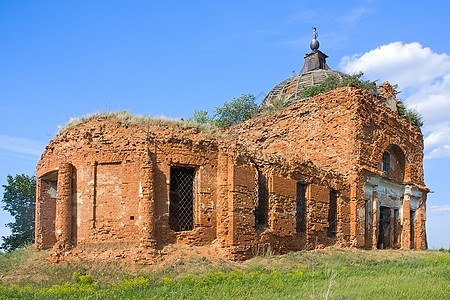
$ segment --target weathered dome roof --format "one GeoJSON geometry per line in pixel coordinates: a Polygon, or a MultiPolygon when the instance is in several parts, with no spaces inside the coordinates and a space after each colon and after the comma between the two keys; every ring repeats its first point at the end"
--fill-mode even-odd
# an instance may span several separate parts
{"type": "Polygon", "coordinates": [[[334,70],[318,69],[306,72],[293,76],[283,81],[275,86],[267,95],[262,102],[260,107],[264,107],[271,104],[275,101],[280,100],[290,103],[301,101],[303,99],[301,95],[302,90],[306,87],[315,85],[319,85],[324,82],[326,78],[334,76],[341,80],[346,76],[345,74],[334,70]]]}
{"type": "Polygon", "coordinates": [[[269,92],[260,105],[260,109],[271,105],[276,101],[282,100],[283,102],[292,103],[303,100],[302,95],[302,91],[305,87],[319,85],[323,83],[328,77],[336,77],[340,82],[346,75],[343,73],[330,69],[326,62],[327,55],[319,50],[319,43],[317,40],[317,34],[315,26],[313,29],[313,39],[310,44],[312,52],[305,55],[304,59],[305,59],[304,65],[299,74],[300,75],[295,75],[283,81],[277,85],[269,92]]]}

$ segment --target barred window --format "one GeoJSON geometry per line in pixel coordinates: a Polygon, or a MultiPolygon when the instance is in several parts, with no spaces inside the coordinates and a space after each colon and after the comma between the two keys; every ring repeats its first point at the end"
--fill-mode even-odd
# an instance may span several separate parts
{"type": "Polygon", "coordinates": [[[381,169],[383,171],[387,173],[389,173],[391,170],[391,154],[387,151],[386,150],[383,154],[381,169]]]}
{"type": "Polygon", "coordinates": [[[169,218],[170,228],[175,231],[187,231],[193,229],[193,212],[194,184],[195,170],[192,168],[188,168],[172,167],[170,171],[170,195],[169,218]]]}

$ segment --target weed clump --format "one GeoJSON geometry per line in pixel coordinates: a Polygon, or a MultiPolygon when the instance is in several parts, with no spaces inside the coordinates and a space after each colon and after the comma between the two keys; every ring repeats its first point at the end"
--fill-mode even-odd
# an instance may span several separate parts
{"type": "Polygon", "coordinates": [[[70,128],[75,127],[93,120],[104,119],[108,120],[113,119],[117,120],[119,123],[131,126],[146,126],[159,125],[179,127],[187,129],[190,128],[196,128],[207,133],[211,133],[213,134],[218,132],[217,127],[213,126],[210,124],[201,124],[190,121],[185,121],[181,119],[171,119],[163,117],[157,117],[138,115],[132,115],[129,111],[123,110],[125,111],[96,113],[77,118],[71,118],[65,126],[59,126],[59,132],[62,133],[70,128]]]}

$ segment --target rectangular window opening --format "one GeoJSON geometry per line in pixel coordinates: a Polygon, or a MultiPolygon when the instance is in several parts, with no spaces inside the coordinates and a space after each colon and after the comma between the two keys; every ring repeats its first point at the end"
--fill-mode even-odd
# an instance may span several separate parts
{"type": "Polygon", "coordinates": [[[296,232],[299,233],[305,233],[306,231],[306,185],[303,184],[299,182],[297,182],[296,197],[296,232]]]}
{"type": "Polygon", "coordinates": [[[329,225],[328,229],[327,234],[330,237],[336,236],[337,228],[337,191],[335,190],[330,190],[329,199],[329,204],[328,221],[329,225]]]}
{"type": "Polygon", "coordinates": [[[258,202],[256,205],[254,213],[255,215],[255,226],[257,230],[264,230],[268,225],[268,200],[269,196],[267,184],[267,179],[264,173],[258,170],[258,177],[257,181],[258,185],[258,202]]]}
{"type": "Polygon", "coordinates": [[[393,226],[394,242],[394,248],[398,248],[399,236],[399,209],[394,209],[394,222],[393,226]]]}
{"type": "Polygon", "coordinates": [[[390,215],[391,211],[389,207],[380,206],[379,230],[377,246],[378,249],[385,249],[390,247],[390,235],[389,237],[390,229],[390,215]]]}
{"type": "Polygon", "coordinates": [[[382,161],[382,171],[389,173],[391,169],[391,162],[390,164],[391,157],[390,153],[387,151],[386,150],[383,154],[382,161]]]}
{"type": "Polygon", "coordinates": [[[194,184],[195,170],[194,168],[172,167],[170,171],[170,193],[169,218],[170,228],[175,231],[188,231],[193,229],[193,212],[194,190],[194,184]]]}
{"type": "Polygon", "coordinates": [[[372,219],[372,215],[371,217],[372,211],[372,200],[370,199],[366,199],[365,202],[365,243],[367,247],[371,245],[371,237],[372,219]]]}
{"type": "Polygon", "coordinates": [[[413,210],[411,210],[410,213],[410,248],[413,249],[415,248],[415,243],[414,245],[415,237],[415,220],[416,218],[415,213],[417,213],[413,210]]]}

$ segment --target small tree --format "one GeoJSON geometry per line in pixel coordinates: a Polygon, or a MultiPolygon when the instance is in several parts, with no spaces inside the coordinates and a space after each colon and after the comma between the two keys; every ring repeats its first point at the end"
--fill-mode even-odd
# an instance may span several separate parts
{"type": "Polygon", "coordinates": [[[234,99],[229,102],[225,102],[222,107],[217,107],[213,116],[214,122],[217,126],[222,127],[237,124],[249,119],[256,114],[258,107],[255,101],[255,96],[251,94],[243,94],[239,97],[234,99]]]}
{"type": "Polygon", "coordinates": [[[376,81],[364,80],[362,78],[364,74],[363,72],[359,72],[359,73],[344,77],[342,81],[338,86],[343,87],[341,86],[353,85],[359,88],[367,90],[373,93],[377,91],[376,81]]]}
{"type": "Polygon", "coordinates": [[[397,111],[400,117],[406,120],[410,123],[414,125],[419,127],[423,126],[423,122],[422,117],[415,109],[409,108],[405,105],[403,101],[399,100],[397,100],[397,111]]]}
{"type": "Polygon", "coordinates": [[[199,124],[207,124],[211,122],[211,118],[209,117],[208,116],[208,112],[203,110],[198,110],[200,111],[195,110],[192,117],[187,120],[190,122],[191,122],[199,124]]]}
{"type": "Polygon", "coordinates": [[[219,107],[216,107],[213,117],[209,117],[207,111],[199,110],[200,111],[195,110],[192,117],[189,118],[188,121],[200,124],[209,124],[218,127],[223,127],[232,125],[237,124],[249,119],[254,116],[257,112],[258,107],[255,101],[254,95],[250,94],[243,94],[239,97],[234,99],[229,102],[225,102],[223,106],[219,107]]]}
{"type": "Polygon", "coordinates": [[[1,207],[10,213],[16,220],[5,225],[11,229],[11,235],[6,237],[2,237],[3,242],[0,248],[10,251],[34,242],[35,214],[35,199],[36,181],[34,176],[28,176],[23,174],[13,177],[10,175],[7,176],[7,185],[2,185],[5,190],[2,201],[5,204],[1,207]]]}
{"type": "Polygon", "coordinates": [[[399,115],[401,118],[405,118],[406,120],[406,115],[407,109],[403,101],[401,100],[397,100],[397,111],[399,115]]]}
{"type": "Polygon", "coordinates": [[[422,127],[424,123],[423,122],[421,115],[414,109],[410,109],[408,108],[406,112],[406,114],[405,119],[410,123],[419,127],[422,127]]]}

